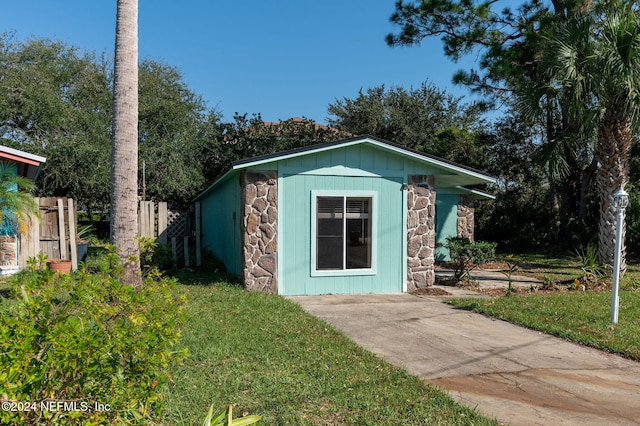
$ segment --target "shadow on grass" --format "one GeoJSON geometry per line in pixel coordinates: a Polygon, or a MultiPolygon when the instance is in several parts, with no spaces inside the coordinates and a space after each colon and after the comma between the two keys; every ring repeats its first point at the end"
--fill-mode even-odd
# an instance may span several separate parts
{"type": "Polygon", "coordinates": [[[225,285],[241,287],[241,285],[238,278],[228,273],[224,270],[212,269],[208,267],[200,267],[202,268],[174,269],[167,271],[166,275],[175,279],[182,284],[196,286],[203,286],[224,284],[225,285]]]}

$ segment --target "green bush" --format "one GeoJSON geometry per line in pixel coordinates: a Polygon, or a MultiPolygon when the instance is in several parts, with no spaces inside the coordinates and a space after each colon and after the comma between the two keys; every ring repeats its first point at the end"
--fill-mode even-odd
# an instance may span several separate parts
{"type": "Polygon", "coordinates": [[[145,424],[158,415],[164,406],[161,390],[168,379],[168,366],[186,353],[172,350],[179,338],[184,301],[176,296],[175,283],[167,279],[157,280],[145,278],[143,286],[135,289],[122,284],[107,271],[93,275],[83,271],[57,276],[47,270],[22,271],[13,280],[13,290],[18,302],[4,311],[0,321],[0,400],[14,404],[19,411],[0,410],[0,424],[145,424]],[[34,404],[27,408],[25,402],[34,404]]]}
{"type": "Polygon", "coordinates": [[[138,241],[140,246],[141,256],[141,269],[144,275],[154,271],[171,269],[174,265],[174,258],[172,248],[165,244],[160,243],[156,238],[142,237],[138,241]]]}
{"type": "Polygon", "coordinates": [[[454,279],[457,281],[469,276],[469,272],[474,265],[480,265],[492,261],[495,257],[496,243],[480,241],[471,242],[468,238],[460,237],[447,237],[445,246],[449,251],[452,267],[454,271],[454,279]]]}

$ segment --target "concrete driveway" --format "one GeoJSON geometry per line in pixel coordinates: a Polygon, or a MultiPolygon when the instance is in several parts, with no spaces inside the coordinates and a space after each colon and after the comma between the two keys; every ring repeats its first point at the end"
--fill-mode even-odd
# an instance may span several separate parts
{"type": "Polygon", "coordinates": [[[289,297],[308,312],[336,327],[360,345],[431,384],[446,390],[456,400],[506,424],[515,425],[640,425],[640,363],[635,362],[470,312],[456,309],[446,304],[438,297],[395,293],[389,294],[304,296],[289,297]]]}

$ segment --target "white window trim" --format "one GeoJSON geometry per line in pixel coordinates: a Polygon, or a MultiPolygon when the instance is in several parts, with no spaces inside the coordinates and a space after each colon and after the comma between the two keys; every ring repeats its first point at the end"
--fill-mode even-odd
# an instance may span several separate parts
{"type": "Polygon", "coordinates": [[[377,215],[377,191],[355,190],[311,190],[311,261],[310,272],[311,276],[352,276],[373,275],[377,275],[377,247],[378,243],[377,224],[378,220],[377,215]],[[316,264],[317,224],[317,197],[333,197],[352,197],[371,198],[371,268],[334,270],[320,270],[316,269],[317,263],[316,264]]]}

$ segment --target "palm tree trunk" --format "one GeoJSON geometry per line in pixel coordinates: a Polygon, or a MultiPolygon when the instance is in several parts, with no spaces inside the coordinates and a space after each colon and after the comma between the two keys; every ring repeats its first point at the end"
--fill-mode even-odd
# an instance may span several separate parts
{"type": "MultiPolygon", "coordinates": [[[[614,193],[629,182],[629,165],[628,161],[632,145],[634,140],[631,119],[624,119],[611,121],[605,119],[599,129],[598,143],[595,154],[600,167],[598,171],[597,180],[601,198],[600,207],[599,232],[599,255],[601,263],[613,266],[614,262],[615,251],[616,210],[613,204],[614,193]]],[[[622,234],[620,266],[622,276],[626,268],[626,247],[625,242],[626,226],[623,226],[622,234]]]]}
{"type": "Polygon", "coordinates": [[[133,286],[140,285],[141,279],[139,258],[140,252],[136,237],[138,233],[138,216],[137,212],[138,200],[138,41],[138,0],[117,0],[116,34],[114,70],[114,89],[112,133],[111,210],[111,242],[115,245],[124,268],[123,282],[133,286]]]}

